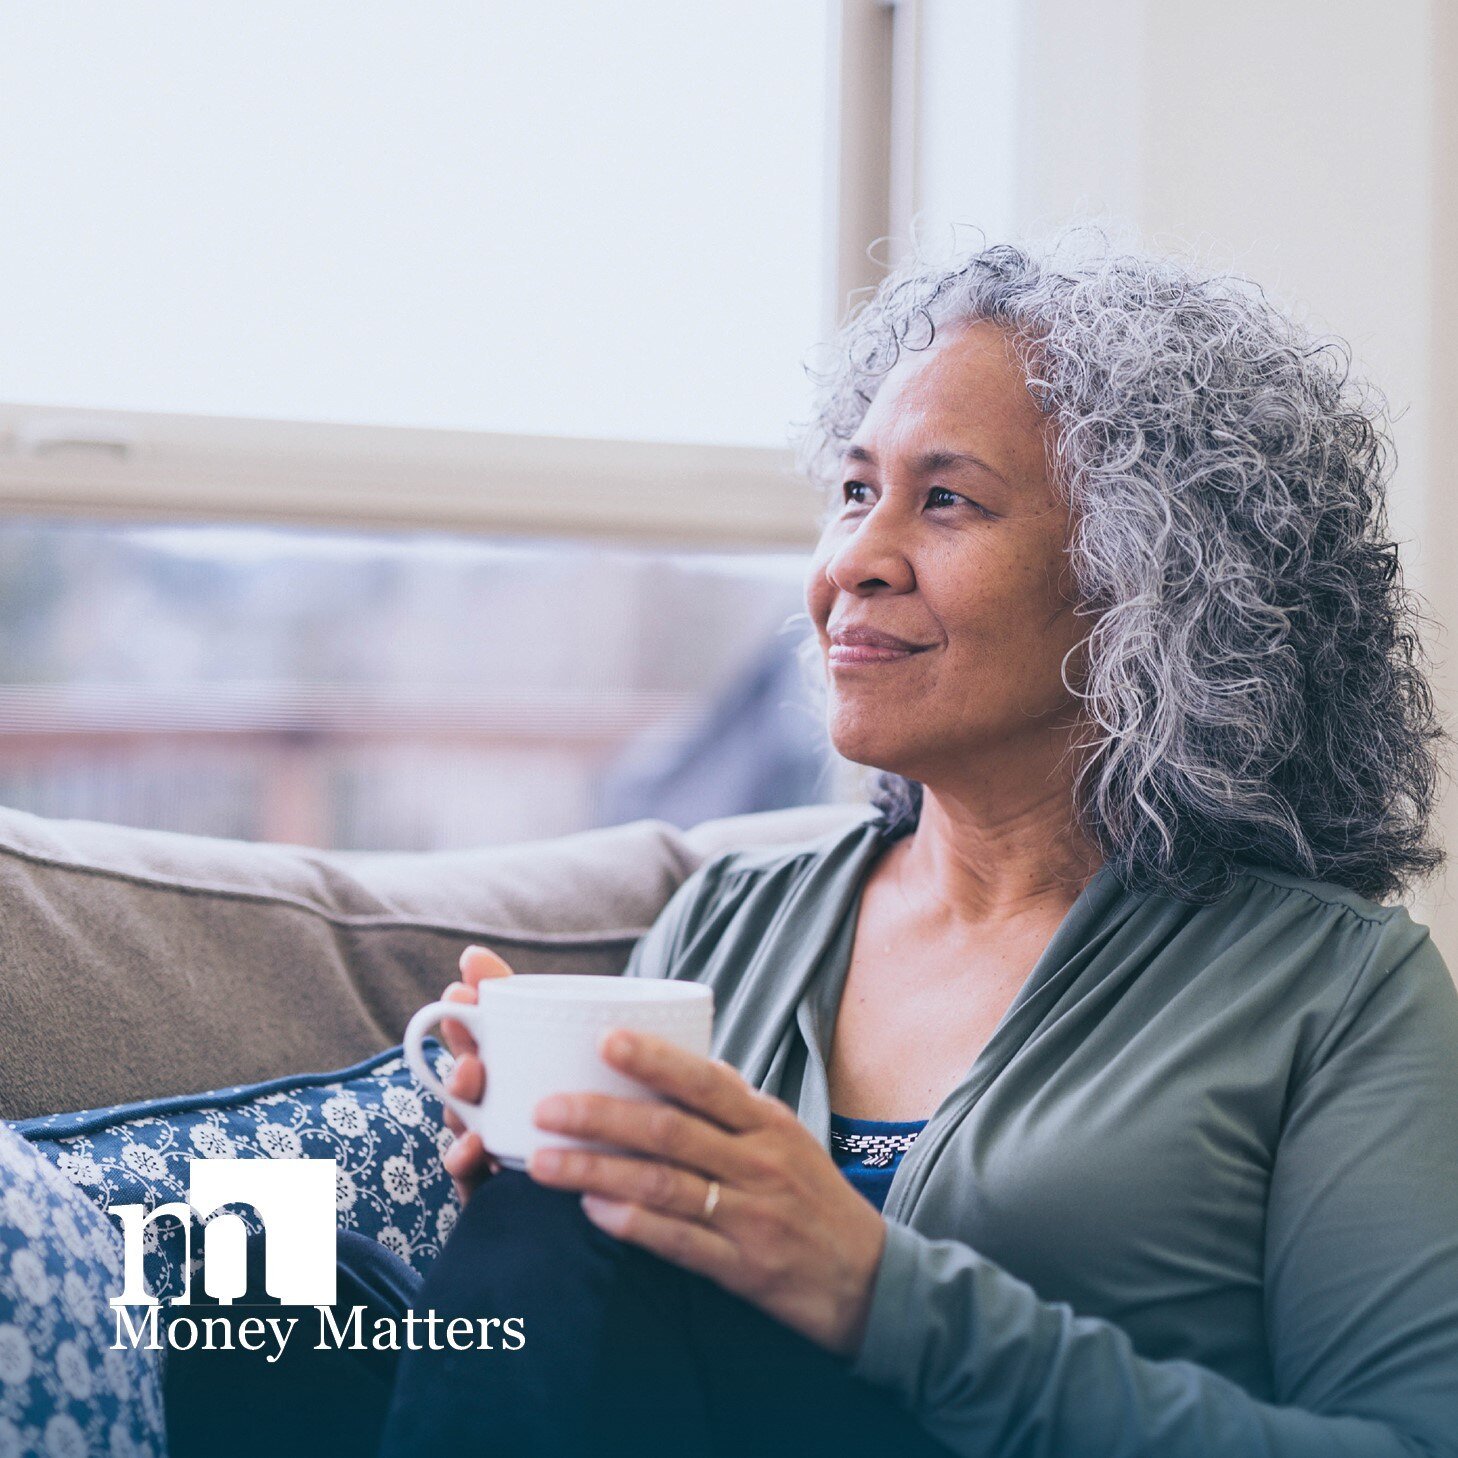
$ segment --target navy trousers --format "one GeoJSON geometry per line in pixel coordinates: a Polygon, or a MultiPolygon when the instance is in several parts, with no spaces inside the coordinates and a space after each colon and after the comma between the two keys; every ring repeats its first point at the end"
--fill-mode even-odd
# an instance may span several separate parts
{"type": "MultiPolygon", "coordinates": [[[[169,1458],[373,1458],[392,1394],[398,1354],[391,1351],[353,1350],[349,1345],[316,1350],[321,1320],[318,1308],[283,1305],[266,1296],[263,1280],[263,1244],[251,1237],[247,1249],[249,1291],[244,1299],[225,1307],[206,1299],[162,1309],[169,1326],[184,1317],[196,1322],[226,1314],[236,1322],[247,1316],[295,1324],[280,1356],[276,1350],[163,1349],[163,1388],[169,1458]]],[[[374,1241],[349,1230],[337,1231],[336,1321],[344,1322],[351,1306],[367,1307],[366,1330],[374,1315],[397,1315],[407,1310],[420,1289],[420,1278],[403,1260],[374,1241]]]]}
{"type": "MultiPolygon", "coordinates": [[[[226,1369],[212,1363],[221,1353],[170,1354],[164,1383],[172,1458],[266,1453],[411,1458],[457,1453],[535,1458],[778,1458],[857,1458],[947,1458],[947,1453],[889,1395],[849,1375],[848,1364],[713,1283],[600,1231],[583,1215],[577,1194],[542,1187],[523,1173],[507,1170],[478,1187],[443,1250],[423,1281],[398,1257],[353,1232],[339,1232],[337,1309],[366,1305],[365,1331],[378,1316],[437,1313],[437,1331],[461,1317],[479,1334],[483,1318],[516,1319],[525,1341],[513,1343],[496,1323],[468,1350],[316,1351],[312,1341],[293,1346],[276,1364],[236,1360],[226,1369]]],[[[301,1330],[316,1331],[319,1316],[311,1307],[301,1330]]]]}

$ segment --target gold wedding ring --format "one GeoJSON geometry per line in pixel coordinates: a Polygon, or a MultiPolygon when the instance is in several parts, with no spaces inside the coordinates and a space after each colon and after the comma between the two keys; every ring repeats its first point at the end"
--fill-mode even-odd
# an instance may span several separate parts
{"type": "Polygon", "coordinates": [[[710,1180],[707,1190],[701,1219],[705,1222],[711,1221],[720,1199],[721,1193],[721,1188],[718,1180],[710,1180]]]}

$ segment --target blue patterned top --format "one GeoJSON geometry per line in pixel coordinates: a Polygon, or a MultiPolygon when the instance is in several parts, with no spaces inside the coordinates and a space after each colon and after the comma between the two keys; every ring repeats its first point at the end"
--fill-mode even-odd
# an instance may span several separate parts
{"type": "Polygon", "coordinates": [[[852,1185],[878,1209],[882,1209],[894,1175],[905,1153],[925,1126],[926,1121],[883,1121],[848,1118],[832,1113],[830,1125],[830,1153],[852,1185]]]}

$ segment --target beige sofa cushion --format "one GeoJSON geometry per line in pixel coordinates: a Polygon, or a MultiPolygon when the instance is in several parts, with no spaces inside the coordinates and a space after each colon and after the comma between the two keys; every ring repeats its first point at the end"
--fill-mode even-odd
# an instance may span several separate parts
{"type": "Polygon", "coordinates": [[[423,854],[326,852],[39,817],[0,807],[0,1117],[15,1119],[344,1066],[398,1042],[409,1014],[453,979],[460,950],[472,941],[491,946],[522,972],[615,973],[678,884],[709,853],[738,844],[794,842],[866,812],[856,807],[810,808],[713,822],[686,834],[655,820],[510,847],[423,854]]]}

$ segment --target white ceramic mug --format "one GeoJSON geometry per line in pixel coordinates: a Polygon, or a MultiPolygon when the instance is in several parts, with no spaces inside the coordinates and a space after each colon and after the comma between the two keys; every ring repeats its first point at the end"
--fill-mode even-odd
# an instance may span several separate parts
{"type": "Polygon", "coordinates": [[[653,1033],[696,1055],[709,1057],[712,1028],[712,990],[704,984],[685,981],[568,974],[519,974],[480,982],[475,1004],[439,1000],[420,1009],[411,1019],[403,1039],[407,1059],[420,1082],[460,1116],[467,1129],[478,1133],[487,1151],[503,1164],[521,1170],[534,1149],[541,1147],[601,1148],[606,1146],[537,1128],[532,1113],[541,1099],[558,1092],[597,1092],[655,1102],[660,1096],[606,1064],[597,1048],[604,1031],[618,1027],[653,1033]],[[480,1103],[467,1102],[445,1090],[426,1059],[422,1044],[426,1033],[444,1018],[455,1019],[472,1032],[486,1070],[486,1091],[480,1103]]]}

